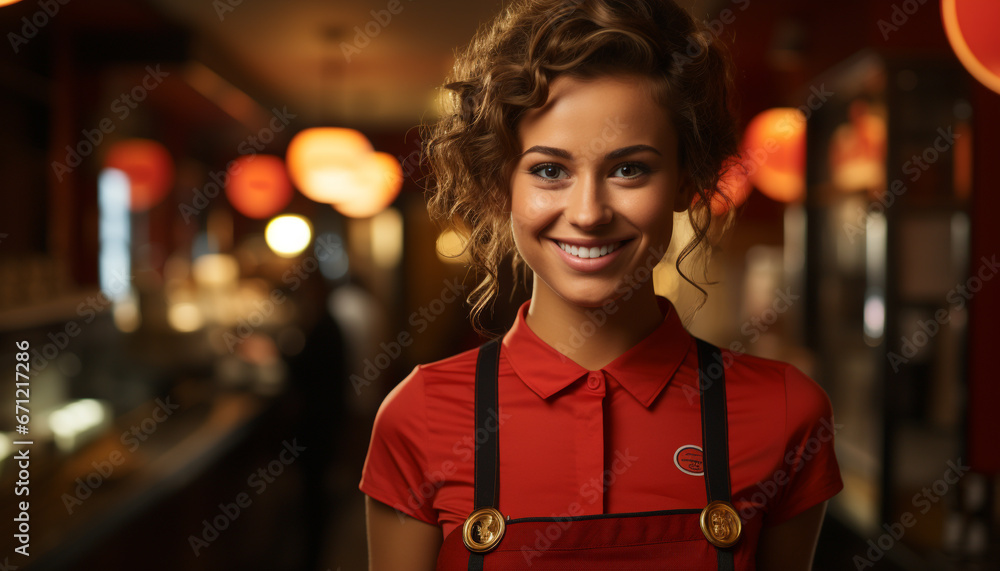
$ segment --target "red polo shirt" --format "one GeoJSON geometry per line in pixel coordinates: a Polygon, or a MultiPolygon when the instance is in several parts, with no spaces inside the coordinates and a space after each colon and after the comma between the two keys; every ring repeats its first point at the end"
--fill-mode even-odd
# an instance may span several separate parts
{"type": "MultiPolygon", "coordinates": [[[[544,517],[705,507],[706,493],[701,462],[702,437],[696,347],[668,299],[656,297],[665,318],[655,331],[599,371],[588,371],[540,339],[524,322],[529,300],[520,307],[515,323],[503,338],[499,366],[499,413],[489,428],[499,428],[499,510],[512,518],[530,516],[544,517]]],[[[821,388],[792,365],[724,350],[733,502],[744,518],[763,517],[765,526],[777,524],[835,495],[843,487],[833,447],[834,426],[829,398],[821,388]]],[[[473,508],[474,380],[476,349],[415,368],[385,399],[377,414],[359,488],[364,493],[415,518],[442,527],[445,536],[464,521],[473,508]]]]}

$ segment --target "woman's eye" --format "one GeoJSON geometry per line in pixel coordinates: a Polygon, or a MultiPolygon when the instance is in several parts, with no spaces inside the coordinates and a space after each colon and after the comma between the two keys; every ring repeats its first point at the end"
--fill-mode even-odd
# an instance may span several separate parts
{"type": "Polygon", "coordinates": [[[564,172],[560,166],[548,163],[549,164],[541,164],[534,167],[528,172],[546,180],[556,180],[564,177],[560,177],[560,173],[564,172]]]}
{"type": "Polygon", "coordinates": [[[625,163],[616,168],[612,175],[624,178],[637,178],[642,175],[647,173],[649,171],[644,166],[638,163],[625,163]]]}

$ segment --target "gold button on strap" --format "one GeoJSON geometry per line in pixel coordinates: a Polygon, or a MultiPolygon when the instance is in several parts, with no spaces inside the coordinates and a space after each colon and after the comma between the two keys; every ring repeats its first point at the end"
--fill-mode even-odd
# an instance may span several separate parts
{"type": "Polygon", "coordinates": [[[497,509],[490,507],[486,507],[475,511],[469,515],[463,526],[463,540],[467,548],[471,551],[480,553],[489,551],[496,547],[504,534],[505,528],[505,519],[497,509]]]}
{"type": "Polygon", "coordinates": [[[713,501],[702,510],[700,518],[700,526],[707,540],[714,545],[721,548],[727,548],[737,543],[740,537],[742,523],[735,508],[729,502],[721,501],[713,501]]]}

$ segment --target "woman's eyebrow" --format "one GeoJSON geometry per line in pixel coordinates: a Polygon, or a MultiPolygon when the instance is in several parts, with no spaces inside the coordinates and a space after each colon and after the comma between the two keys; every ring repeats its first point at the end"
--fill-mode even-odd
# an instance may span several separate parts
{"type": "Polygon", "coordinates": [[[535,145],[526,150],[518,156],[518,160],[525,155],[532,152],[550,155],[562,158],[569,160],[572,159],[572,155],[566,150],[559,148],[539,145],[535,145]]]}
{"type": "Polygon", "coordinates": [[[649,145],[643,144],[638,144],[620,148],[612,151],[605,155],[605,160],[612,160],[643,151],[650,151],[662,157],[662,154],[655,148],[649,145]]]}
{"type": "MultiPolygon", "coordinates": [[[[662,157],[662,153],[652,146],[644,144],[637,144],[616,149],[606,154],[604,160],[613,160],[636,153],[644,151],[650,151],[662,157]]],[[[539,145],[535,145],[526,150],[517,157],[519,159],[525,155],[534,152],[559,157],[568,160],[573,158],[571,153],[564,149],[549,146],[539,145]]]]}

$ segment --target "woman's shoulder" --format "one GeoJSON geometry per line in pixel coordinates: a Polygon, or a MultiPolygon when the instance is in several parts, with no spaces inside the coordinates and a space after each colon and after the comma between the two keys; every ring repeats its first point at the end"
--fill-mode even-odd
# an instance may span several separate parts
{"type": "Polygon", "coordinates": [[[828,414],[830,407],[829,397],[821,385],[795,365],[781,360],[752,355],[748,353],[725,349],[722,353],[727,375],[727,386],[739,392],[752,392],[760,398],[765,399],[772,403],[784,401],[787,407],[792,407],[808,414],[819,415],[828,414]]]}
{"type": "Polygon", "coordinates": [[[411,415],[417,411],[423,411],[429,406],[440,406],[440,400],[467,400],[460,397],[465,392],[472,394],[474,376],[478,352],[478,347],[437,360],[416,365],[396,386],[391,389],[379,407],[379,416],[396,414],[411,415]]]}
{"type": "Polygon", "coordinates": [[[809,426],[824,419],[829,423],[832,418],[832,406],[829,396],[820,384],[795,365],[781,360],[730,351],[723,351],[724,365],[728,354],[729,363],[726,373],[732,371],[732,375],[727,377],[727,388],[732,388],[733,397],[751,399],[758,403],[767,404],[763,409],[773,411],[778,403],[783,403],[786,425],[789,431],[793,432],[799,427],[809,426]]]}
{"type": "Polygon", "coordinates": [[[475,347],[441,359],[418,365],[415,369],[419,371],[425,378],[434,379],[456,375],[465,375],[470,373],[474,373],[476,363],[478,356],[479,347],[475,347]]]}
{"type": "Polygon", "coordinates": [[[418,387],[427,394],[432,394],[462,387],[472,388],[478,355],[478,347],[433,361],[416,365],[413,369],[399,384],[393,391],[399,391],[414,390],[418,387]]]}

